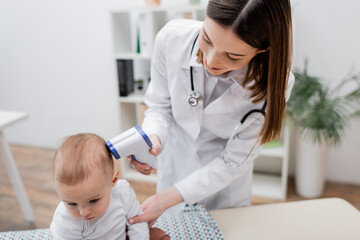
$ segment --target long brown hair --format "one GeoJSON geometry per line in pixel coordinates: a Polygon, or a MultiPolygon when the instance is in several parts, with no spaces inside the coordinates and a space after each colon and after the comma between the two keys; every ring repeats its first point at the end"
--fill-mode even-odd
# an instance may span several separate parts
{"type": "MultiPolygon", "coordinates": [[[[250,96],[253,103],[258,103],[267,100],[265,121],[260,133],[261,139],[261,143],[266,143],[280,136],[281,127],[286,105],[285,93],[287,85],[287,80],[290,72],[292,53],[292,32],[291,9],[289,0],[209,0],[206,12],[207,16],[219,24],[226,27],[231,27],[233,31],[241,40],[254,47],[263,50],[269,49],[268,51],[257,54],[248,64],[248,69],[243,82],[243,87],[247,87],[251,92],[250,96]],[[249,84],[254,80],[256,84],[249,84]]],[[[202,51],[198,52],[198,61],[202,61],[202,51]]]]}

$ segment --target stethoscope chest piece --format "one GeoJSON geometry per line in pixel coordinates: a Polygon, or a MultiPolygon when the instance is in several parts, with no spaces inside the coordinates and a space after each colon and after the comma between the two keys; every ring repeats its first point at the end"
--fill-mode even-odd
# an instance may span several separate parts
{"type": "Polygon", "coordinates": [[[189,105],[193,107],[202,106],[203,102],[203,99],[200,93],[201,92],[196,91],[192,91],[192,93],[190,94],[188,99],[189,105]]]}

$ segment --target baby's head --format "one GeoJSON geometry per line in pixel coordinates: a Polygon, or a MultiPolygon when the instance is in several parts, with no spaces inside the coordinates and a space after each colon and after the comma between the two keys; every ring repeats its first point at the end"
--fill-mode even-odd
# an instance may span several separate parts
{"type": "Polygon", "coordinates": [[[53,172],[55,187],[59,197],[66,207],[71,215],[76,218],[83,218],[86,220],[92,220],[102,215],[108,207],[110,201],[111,189],[116,183],[118,179],[118,171],[114,170],[114,164],[113,159],[106,146],[104,139],[94,134],[77,134],[66,138],[56,152],[53,161],[53,172]]]}

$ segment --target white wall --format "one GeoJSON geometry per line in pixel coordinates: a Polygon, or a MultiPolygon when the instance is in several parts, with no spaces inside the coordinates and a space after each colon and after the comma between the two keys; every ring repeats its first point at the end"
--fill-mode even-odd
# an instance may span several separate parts
{"type": "MultiPolygon", "coordinates": [[[[297,0],[295,8],[295,40],[294,67],[302,68],[304,60],[307,57],[309,61],[309,73],[323,77],[332,87],[343,78],[352,68],[356,72],[360,72],[360,2],[356,0],[345,0],[341,1],[329,0],[297,0]]],[[[328,163],[327,180],[360,184],[360,155],[358,152],[360,145],[360,120],[358,119],[351,122],[350,126],[346,130],[341,144],[334,149],[330,150],[328,163]]]]}
{"type": "Polygon", "coordinates": [[[86,1],[56,1],[38,0],[36,1],[2,1],[0,11],[0,105],[1,109],[25,111],[29,113],[29,119],[9,128],[7,134],[10,141],[19,144],[38,146],[55,148],[62,137],[79,132],[96,132],[107,138],[117,133],[116,123],[118,119],[116,105],[116,96],[117,92],[112,58],[111,37],[111,29],[108,8],[103,4],[86,1]]]}
{"type": "MultiPolygon", "coordinates": [[[[111,11],[145,6],[145,0],[134,0],[130,1],[122,0],[103,1],[85,0],[37,0],[27,1],[15,0],[11,1],[0,0],[0,109],[24,111],[30,114],[28,119],[9,128],[6,132],[8,139],[13,143],[43,147],[56,148],[62,137],[79,132],[95,132],[107,139],[119,133],[118,114],[116,72],[113,55],[111,11]]],[[[170,6],[181,2],[173,0],[164,0],[161,5],[170,6]]]]}
{"type": "MultiPolygon", "coordinates": [[[[57,146],[62,137],[79,132],[95,132],[107,139],[118,133],[119,129],[118,121],[116,71],[112,53],[112,36],[110,10],[145,6],[144,0],[109,0],[105,1],[85,0],[34,0],[30,1],[12,0],[0,0],[0,109],[27,111],[30,118],[9,128],[6,133],[12,143],[53,148],[57,146]]],[[[347,73],[351,65],[360,72],[360,14],[359,16],[360,4],[357,0],[344,0],[340,2],[333,0],[296,0],[295,23],[295,44],[294,67],[302,67],[304,58],[308,57],[310,61],[309,72],[327,78],[330,85],[337,81],[347,73]]],[[[354,121],[347,130],[341,145],[331,152],[329,161],[328,176],[330,180],[356,183],[360,184],[360,159],[356,150],[360,143],[360,121],[354,121]]],[[[184,4],[188,1],[163,0],[163,5],[170,6],[184,4]]],[[[207,0],[202,0],[203,5],[207,0]]]]}

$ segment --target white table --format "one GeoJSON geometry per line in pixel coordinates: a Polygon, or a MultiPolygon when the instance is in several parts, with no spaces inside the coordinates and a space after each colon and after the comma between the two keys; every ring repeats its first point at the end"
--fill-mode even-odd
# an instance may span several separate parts
{"type": "Polygon", "coordinates": [[[0,110],[0,147],[1,157],[3,160],[8,173],[10,179],[15,191],[22,211],[24,215],[25,220],[30,223],[34,223],[34,217],[33,212],[22,181],[12,154],[8,143],[5,138],[4,129],[9,126],[28,117],[26,113],[21,112],[7,111],[0,110]]]}
{"type": "Polygon", "coordinates": [[[257,239],[262,240],[267,239],[274,240],[294,240],[298,239],[305,240],[325,240],[337,240],[341,239],[352,240],[360,240],[360,211],[343,199],[337,198],[327,198],[325,199],[308,200],[302,201],[281,203],[260,205],[241,208],[226,209],[209,211],[212,216],[218,224],[225,237],[226,240],[253,240],[257,239]]]}

